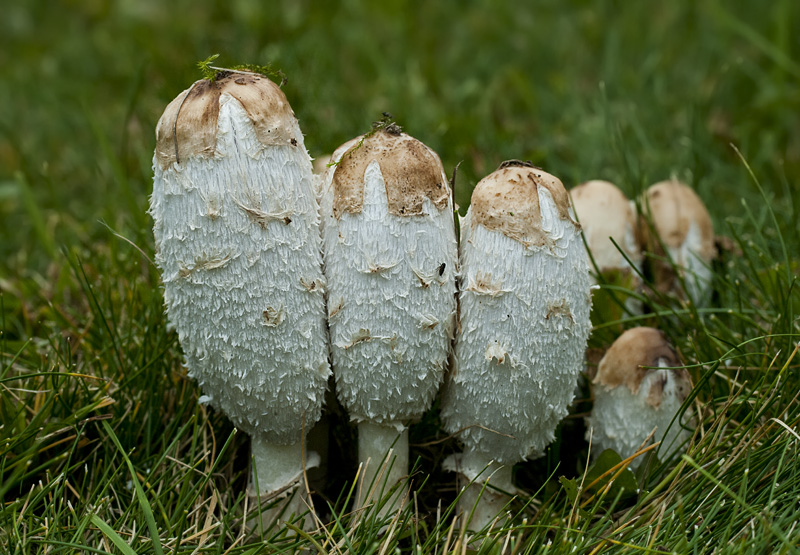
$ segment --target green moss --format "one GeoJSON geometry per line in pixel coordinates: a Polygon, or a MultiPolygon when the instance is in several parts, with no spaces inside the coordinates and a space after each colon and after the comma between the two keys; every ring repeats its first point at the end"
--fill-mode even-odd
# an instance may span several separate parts
{"type": "Polygon", "coordinates": [[[273,68],[271,64],[264,65],[248,64],[241,64],[231,67],[235,71],[246,71],[259,74],[267,77],[278,82],[279,86],[283,87],[287,83],[288,79],[284,73],[279,69],[273,68]]]}
{"type": "Polygon", "coordinates": [[[346,156],[352,156],[363,144],[365,140],[371,137],[376,133],[380,131],[384,131],[394,135],[398,135],[402,133],[402,127],[397,124],[391,114],[383,111],[381,119],[373,122],[370,129],[367,133],[363,134],[359,142],[338,160],[329,162],[326,167],[337,166],[340,164],[342,159],[346,156]]]}
{"type": "Polygon", "coordinates": [[[208,57],[204,60],[197,62],[197,65],[204,79],[212,82],[216,80],[217,74],[217,70],[210,65],[219,57],[219,54],[215,54],[208,57]]]}
{"type": "Polygon", "coordinates": [[[279,69],[273,68],[271,64],[264,65],[250,64],[239,64],[226,68],[219,67],[212,65],[215,60],[219,58],[219,54],[214,54],[204,60],[197,62],[197,66],[202,74],[202,78],[211,82],[215,81],[228,72],[232,71],[247,72],[259,74],[278,82],[279,86],[283,87],[288,80],[285,74],[279,69]]]}

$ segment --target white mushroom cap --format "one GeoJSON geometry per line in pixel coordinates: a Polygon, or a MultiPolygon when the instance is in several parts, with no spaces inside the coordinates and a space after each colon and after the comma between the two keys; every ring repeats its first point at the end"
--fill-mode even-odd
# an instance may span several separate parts
{"type": "Polygon", "coordinates": [[[285,445],[296,443],[319,417],[329,369],[317,207],[313,192],[311,165],[298,124],[282,91],[270,80],[255,74],[228,73],[213,82],[200,80],[170,103],[158,123],[151,213],[155,221],[156,263],[161,270],[168,317],[180,337],[190,375],[198,380],[205,394],[203,398],[228,415],[234,425],[261,441],[285,445]]]}
{"type": "MultiPolygon", "coordinates": [[[[686,270],[684,277],[690,297],[696,301],[703,301],[707,297],[711,276],[709,265],[716,255],[713,226],[709,213],[699,196],[689,187],[675,180],[670,180],[657,183],[648,188],[643,205],[644,213],[650,217],[658,239],[654,237],[645,221],[640,224],[641,241],[650,251],[664,255],[658,240],[666,247],[672,262],[686,270]]],[[[654,269],[656,285],[662,291],[673,290],[676,286],[674,272],[668,264],[656,264],[654,269]]]]}
{"type": "Polygon", "coordinates": [[[591,180],[569,190],[574,210],[580,222],[586,241],[595,263],[600,271],[620,271],[631,272],[631,267],[625,257],[631,260],[637,268],[641,265],[642,256],[636,233],[636,216],[629,200],[620,189],[608,181],[591,180]],[[618,245],[622,252],[613,243],[618,245]]]}
{"type": "MultiPolygon", "coordinates": [[[[691,379],[675,351],[661,331],[654,328],[638,327],[626,331],[613,343],[600,362],[594,380],[594,407],[591,415],[587,420],[587,440],[591,436],[593,453],[598,456],[604,449],[612,449],[626,459],[642,447],[647,437],[655,430],[653,441],[661,441],[661,457],[665,458],[687,439],[689,433],[676,422],[670,427],[671,422],[692,389],[691,379]]],[[[688,423],[692,417],[687,413],[682,422],[688,423]]],[[[633,467],[639,466],[641,459],[637,458],[632,463],[633,467]]]]}
{"type": "Polygon", "coordinates": [[[331,154],[325,154],[320,156],[313,160],[313,172],[318,175],[322,175],[327,172],[328,166],[331,160],[331,154]]]}
{"type": "Polygon", "coordinates": [[[540,455],[554,437],[555,428],[567,412],[583,362],[586,341],[590,331],[590,278],[579,226],[569,215],[569,195],[557,178],[537,168],[518,162],[509,162],[476,185],[470,208],[461,225],[462,289],[460,295],[460,333],[457,338],[453,371],[449,375],[442,402],[442,419],[447,433],[458,433],[466,453],[476,451],[502,464],[513,464],[528,457],[540,455]]]}
{"type": "Polygon", "coordinates": [[[430,405],[440,385],[448,359],[455,318],[455,279],[458,261],[450,189],[438,156],[421,142],[392,128],[354,139],[338,148],[331,157],[337,164],[329,168],[324,180],[321,201],[326,273],[329,285],[328,303],[334,372],[338,396],[356,422],[369,421],[400,428],[411,419],[418,418],[430,405]]]}

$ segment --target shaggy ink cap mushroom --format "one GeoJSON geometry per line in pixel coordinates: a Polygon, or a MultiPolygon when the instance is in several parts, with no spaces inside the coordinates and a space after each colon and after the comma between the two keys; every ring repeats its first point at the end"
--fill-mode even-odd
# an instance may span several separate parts
{"type": "MultiPolygon", "coordinates": [[[[690,187],[676,180],[670,180],[654,184],[646,191],[642,210],[652,223],[652,230],[645,219],[639,222],[640,241],[648,250],[664,257],[664,247],[672,262],[682,270],[687,292],[692,300],[703,303],[708,300],[712,275],[709,266],[716,255],[712,220],[702,200],[690,187]]],[[[674,291],[678,284],[673,267],[665,262],[654,261],[653,269],[656,286],[663,292],[674,291]]]]}
{"type": "Polygon", "coordinates": [[[630,201],[620,189],[611,182],[600,180],[592,180],[577,186],[569,191],[575,213],[581,225],[589,249],[600,272],[609,271],[617,271],[632,272],[626,256],[638,267],[642,257],[636,234],[636,215],[630,201]],[[614,243],[621,248],[621,252],[614,243]]]}
{"type": "MultiPolygon", "coordinates": [[[[672,421],[692,389],[692,382],[678,355],[661,330],[648,327],[637,327],[626,331],[613,343],[599,363],[593,382],[594,406],[591,416],[587,420],[587,438],[593,440],[592,451],[598,456],[604,449],[613,449],[624,458],[628,458],[641,448],[650,434],[655,430],[653,440],[662,442],[660,456],[665,459],[688,438],[688,432],[677,422],[672,421]]],[[[638,457],[630,464],[635,468],[642,462],[638,457]]],[[[690,414],[681,420],[685,424],[691,420],[690,414]]]]}
{"type": "MultiPolygon", "coordinates": [[[[280,87],[261,75],[243,72],[221,72],[215,81],[200,80],[170,103],[158,123],[151,208],[156,244],[156,263],[161,270],[168,320],[178,333],[190,376],[197,380],[205,395],[201,398],[226,414],[236,427],[251,435],[254,466],[252,489],[262,495],[290,492],[303,470],[303,433],[319,418],[329,371],[318,209],[314,194],[311,165],[297,121],[280,87]]],[[[297,494],[286,515],[306,509],[297,494]]],[[[307,453],[307,467],[316,457],[307,453]]]]}
{"type": "MultiPolygon", "coordinates": [[[[642,253],[638,240],[635,207],[618,187],[608,181],[592,180],[571,189],[570,195],[574,211],[581,225],[589,257],[599,275],[592,274],[599,282],[614,285],[636,293],[642,289],[641,273],[642,253]]],[[[643,310],[641,301],[633,294],[620,298],[618,290],[594,290],[594,322],[604,323],[622,319],[625,311],[639,315],[643,310]]]]}
{"type": "MultiPolygon", "coordinates": [[[[446,382],[442,400],[442,418],[446,432],[458,435],[465,452],[450,459],[446,466],[459,472],[462,485],[477,477],[478,489],[491,473],[491,483],[511,485],[511,466],[527,458],[540,456],[553,438],[557,425],[566,414],[583,364],[584,351],[591,326],[589,318],[591,304],[589,267],[577,222],[571,217],[568,193],[557,178],[527,163],[512,160],[479,182],[474,190],[469,211],[461,223],[461,251],[460,332],[456,340],[454,366],[446,382]]],[[[496,515],[506,499],[498,506],[494,500],[477,509],[471,527],[478,529],[496,515]]],[[[461,507],[467,515],[472,507],[461,507]]]]}
{"type": "MultiPolygon", "coordinates": [[[[321,206],[326,277],[328,281],[328,309],[332,357],[337,395],[359,427],[359,460],[370,465],[362,472],[360,483],[369,487],[390,447],[394,448],[390,471],[386,472],[385,484],[390,488],[408,473],[408,423],[420,417],[429,408],[439,388],[449,356],[455,318],[455,282],[458,260],[450,189],[438,155],[421,142],[392,125],[345,143],[332,156],[333,164],[324,177],[321,206]]],[[[367,488],[361,488],[359,503],[367,501],[367,488]]]]}

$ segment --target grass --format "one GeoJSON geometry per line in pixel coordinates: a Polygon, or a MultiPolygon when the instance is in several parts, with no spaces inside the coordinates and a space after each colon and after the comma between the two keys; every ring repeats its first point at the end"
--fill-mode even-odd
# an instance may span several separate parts
{"type": "MultiPolygon", "coordinates": [[[[800,428],[797,271],[800,147],[800,48],[796,36],[800,7],[790,0],[769,3],[544,1],[529,9],[503,2],[279,2],[31,1],[7,6],[0,28],[0,289],[0,551],[11,553],[176,553],[359,552],[462,552],[469,539],[453,518],[454,478],[440,470],[441,460],[458,446],[439,431],[436,406],[411,431],[412,455],[417,461],[408,506],[380,522],[374,513],[349,513],[354,468],[354,432],[332,398],[325,421],[331,439],[328,472],[311,476],[315,507],[325,527],[309,534],[275,529],[248,534],[243,525],[248,443],[224,417],[197,404],[198,390],[186,377],[176,336],[165,326],[148,209],[155,122],[168,102],[200,76],[195,63],[219,51],[219,64],[271,63],[290,78],[284,89],[299,118],[312,156],[323,155],[364,130],[385,111],[440,154],[448,173],[460,162],[455,194],[463,215],[475,183],[507,158],[529,159],[573,185],[591,178],[612,179],[631,197],[672,174],[692,184],[709,206],[717,232],[730,238],[715,268],[713,304],[702,309],[665,295],[650,294],[645,318],[596,323],[590,347],[603,350],[623,328],[642,323],[664,328],[686,362],[695,384],[691,399],[699,425],[685,455],[636,475],[638,493],[586,479],[587,451],[579,402],[544,458],[517,466],[517,481],[529,494],[510,506],[517,517],[468,547],[483,552],[760,552],[795,553],[800,542],[800,472],[797,463],[800,428]]],[[[622,464],[607,475],[624,481],[622,464]]]]}

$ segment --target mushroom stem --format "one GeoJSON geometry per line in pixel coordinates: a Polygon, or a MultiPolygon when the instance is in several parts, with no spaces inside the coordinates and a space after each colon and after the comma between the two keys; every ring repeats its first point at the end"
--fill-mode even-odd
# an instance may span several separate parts
{"type": "MultiPolygon", "coordinates": [[[[372,502],[379,503],[384,495],[407,476],[409,467],[408,428],[397,424],[380,424],[373,422],[365,421],[358,424],[358,456],[361,467],[356,505],[358,509],[372,502]]],[[[403,497],[406,488],[399,488],[392,498],[380,510],[380,514],[384,515],[400,506],[395,501],[403,497]]]]}
{"type": "MultiPolygon", "coordinates": [[[[263,529],[267,530],[276,522],[289,522],[309,510],[309,501],[306,489],[302,485],[304,470],[303,441],[288,445],[279,445],[252,437],[251,442],[252,470],[249,492],[254,509],[258,514],[249,521],[250,528],[258,526],[259,520],[263,529]]],[[[305,470],[319,465],[319,457],[315,452],[305,453],[305,470]]],[[[303,523],[303,527],[307,527],[308,516],[303,523]]]]}
{"type": "Polygon", "coordinates": [[[512,479],[512,465],[503,465],[478,452],[466,452],[454,456],[446,461],[445,465],[448,470],[455,470],[458,474],[458,483],[461,491],[456,510],[466,522],[466,527],[477,532],[496,520],[493,529],[502,526],[506,519],[507,514],[501,514],[516,492],[512,479]]]}

